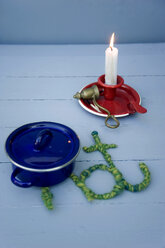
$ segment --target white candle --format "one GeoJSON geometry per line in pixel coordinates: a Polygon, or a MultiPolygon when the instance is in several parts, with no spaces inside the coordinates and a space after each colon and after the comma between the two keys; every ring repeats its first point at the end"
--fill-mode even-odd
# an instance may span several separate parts
{"type": "Polygon", "coordinates": [[[113,85],[117,84],[117,71],[118,55],[118,49],[113,46],[114,40],[114,32],[111,37],[110,44],[110,46],[106,49],[105,54],[105,83],[109,85],[113,85]]]}

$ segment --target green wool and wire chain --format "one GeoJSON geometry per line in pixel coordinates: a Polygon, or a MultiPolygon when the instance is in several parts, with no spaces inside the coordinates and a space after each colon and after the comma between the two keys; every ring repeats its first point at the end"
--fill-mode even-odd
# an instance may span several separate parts
{"type": "Polygon", "coordinates": [[[102,144],[98,135],[98,132],[94,131],[92,133],[95,143],[95,145],[88,147],[83,147],[83,150],[88,153],[91,152],[97,151],[101,152],[104,158],[108,164],[109,166],[102,164],[98,164],[91,167],[81,172],[80,177],[79,177],[72,173],[70,177],[74,182],[82,191],[85,195],[88,200],[90,201],[96,199],[109,199],[114,197],[118,195],[126,189],[127,190],[133,192],[139,192],[145,189],[149,184],[151,179],[149,170],[145,163],[139,163],[139,166],[144,176],[144,180],[139,184],[137,184],[133,185],[129,183],[124,179],[122,174],[115,166],[112,160],[110,155],[106,150],[110,148],[114,148],[118,147],[114,144],[102,144]],[[102,194],[97,194],[91,190],[91,189],[86,186],[85,181],[91,174],[93,172],[98,169],[105,171],[107,171],[113,175],[116,182],[116,184],[110,192],[102,194]]]}
{"type": "MultiPolygon", "coordinates": [[[[105,199],[109,199],[113,198],[118,195],[126,189],[127,190],[133,192],[139,192],[143,190],[148,187],[149,184],[151,179],[149,170],[145,163],[139,163],[139,166],[144,176],[144,180],[139,184],[137,184],[133,185],[129,183],[124,179],[122,174],[115,166],[112,160],[110,155],[107,151],[107,149],[114,148],[118,146],[114,144],[102,144],[98,135],[98,132],[94,131],[92,133],[95,143],[95,145],[88,147],[83,147],[83,150],[88,153],[92,152],[97,151],[101,152],[104,158],[108,164],[109,166],[102,164],[98,164],[94,165],[83,171],[81,173],[79,177],[72,173],[70,177],[73,181],[82,191],[85,195],[88,200],[91,201],[95,199],[100,199],[98,200],[105,199]],[[111,191],[103,194],[97,194],[91,190],[91,189],[86,186],[85,181],[91,174],[93,172],[98,169],[100,170],[107,171],[113,175],[116,182],[116,183],[111,191]]],[[[50,191],[49,187],[46,187],[42,188],[42,201],[43,199],[45,205],[49,210],[53,210],[53,205],[52,201],[53,195],[50,191]]]]}
{"type": "Polygon", "coordinates": [[[41,189],[42,191],[41,196],[44,203],[47,208],[47,209],[52,210],[53,210],[54,207],[52,201],[53,195],[50,191],[49,187],[42,187],[41,189]]]}

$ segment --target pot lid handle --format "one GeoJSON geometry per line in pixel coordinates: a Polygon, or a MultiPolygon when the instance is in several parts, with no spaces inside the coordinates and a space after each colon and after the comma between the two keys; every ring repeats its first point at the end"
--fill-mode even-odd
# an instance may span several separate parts
{"type": "Polygon", "coordinates": [[[35,151],[39,151],[46,146],[47,146],[51,139],[53,135],[51,131],[49,129],[45,129],[41,131],[40,131],[36,137],[34,144],[34,149],[35,151]]]}

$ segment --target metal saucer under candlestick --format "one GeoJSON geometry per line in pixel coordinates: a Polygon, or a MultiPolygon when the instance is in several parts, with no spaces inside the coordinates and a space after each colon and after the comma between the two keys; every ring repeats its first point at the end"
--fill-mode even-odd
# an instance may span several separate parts
{"type": "Polygon", "coordinates": [[[76,93],[73,97],[78,99],[80,104],[84,109],[93,114],[101,116],[106,117],[105,121],[105,125],[110,128],[117,128],[120,124],[116,117],[121,117],[126,116],[130,114],[134,114],[136,112],[141,113],[145,113],[148,111],[143,107],[141,105],[141,99],[137,91],[128,85],[124,84],[124,80],[121,76],[117,75],[117,85],[109,85],[105,84],[105,75],[101,75],[98,79],[98,81],[88,85],[84,87],[81,91],[76,93]],[[108,120],[113,119],[116,123],[113,125],[108,124],[108,120]]]}

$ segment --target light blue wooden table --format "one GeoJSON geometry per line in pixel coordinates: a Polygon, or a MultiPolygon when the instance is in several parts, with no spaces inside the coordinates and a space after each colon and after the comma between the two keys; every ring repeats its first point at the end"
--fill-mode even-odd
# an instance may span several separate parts
{"type": "MultiPolygon", "coordinates": [[[[113,130],[104,127],[104,119],[93,115],[82,109],[76,100],[71,97],[85,85],[97,80],[98,76],[104,73],[104,53],[106,46],[102,45],[32,46],[17,46],[0,45],[0,177],[0,248],[63,248],[67,247],[78,248],[91,247],[100,248],[118,248],[122,247],[131,248],[165,248],[165,140],[164,136],[165,120],[165,43],[159,44],[119,45],[119,62],[118,73],[124,77],[125,83],[135,88],[142,97],[142,105],[149,110],[145,115],[137,114],[120,119],[120,128],[113,130]],[[148,166],[151,172],[152,180],[150,185],[145,191],[138,193],[133,193],[126,191],[114,199],[89,203],[81,192],[70,179],[52,188],[54,196],[55,211],[49,211],[44,207],[40,195],[40,188],[33,187],[28,189],[19,188],[13,185],[10,180],[12,169],[4,150],[4,144],[8,134],[21,125],[37,121],[50,121],[62,123],[69,126],[76,131],[80,138],[82,146],[88,146],[94,143],[90,134],[94,129],[98,131],[103,142],[108,143],[116,143],[119,148],[109,151],[116,165],[130,183],[139,183],[143,178],[138,166],[138,161],[144,161],[148,166]]],[[[109,174],[102,171],[96,171],[87,181],[87,185],[100,194],[110,190],[114,184],[114,178],[109,174]]],[[[78,175],[82,170],[97,163],[105,163],[101,154],[97,152],[89,154],[84,153],[82,149],[76,161],[76,167],[74,172],[78,175]]]]}

